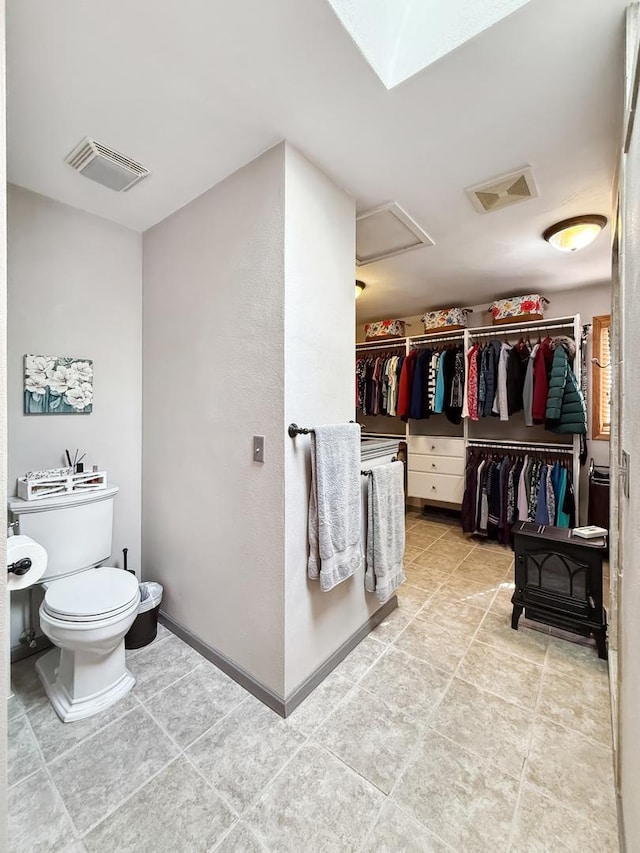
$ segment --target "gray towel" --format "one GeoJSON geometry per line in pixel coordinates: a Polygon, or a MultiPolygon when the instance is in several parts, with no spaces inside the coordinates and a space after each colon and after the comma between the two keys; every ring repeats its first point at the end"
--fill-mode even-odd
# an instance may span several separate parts
{"type": "Polygon", "coordinates": [[[381,602],[386,602],[405,579],[403,568],[403,560],[405,545],[405,516],[404,467],[402,462],[393,462],[371,468],[368,495],[367,567],[365,577],[365,587],[368,592],[374,592],[381,602]]]}
{"type": "Polygon", "coordinates": [[[361,430],[358,424],[317,426],[311,436],[311,481],[308,528],[309,547],[308,576],[312,579],[319,579],[322,591],[328,591],[354,574],[361,567],[363,558],[361,535],[361,491],[360,458],[361,430]]]}

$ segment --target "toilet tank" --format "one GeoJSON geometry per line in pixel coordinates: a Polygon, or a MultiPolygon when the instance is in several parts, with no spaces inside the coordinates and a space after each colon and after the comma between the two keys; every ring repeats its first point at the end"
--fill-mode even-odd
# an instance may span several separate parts
{"type": "Polygon", "coordinates": [[[16,498],[10,499],[8,504],[12,521],[19,520],[19,533],[29,536],[45,548],[48,555],[47,569],[39,582],[72,574],[97,565],[108,559],[111,555],[114,499],[118,491],[118,486],[110,485],[105,489],[29,501],[16,498]]]}

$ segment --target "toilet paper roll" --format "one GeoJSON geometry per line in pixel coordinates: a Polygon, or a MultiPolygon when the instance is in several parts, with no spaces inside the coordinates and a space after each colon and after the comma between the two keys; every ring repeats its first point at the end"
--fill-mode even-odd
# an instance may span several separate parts
{"type": "Polygon", "coordinates": [[[32,562],[31,568],[23,575],[17,575],[12,572],[7,574],[7,587],[10,591],[27,588],[38,582],[43,575],[47,567],[47,553],[44,547],[26,535],[15,535],[7,538],[7,565],[25,558],[30,558],[32,562]]]}

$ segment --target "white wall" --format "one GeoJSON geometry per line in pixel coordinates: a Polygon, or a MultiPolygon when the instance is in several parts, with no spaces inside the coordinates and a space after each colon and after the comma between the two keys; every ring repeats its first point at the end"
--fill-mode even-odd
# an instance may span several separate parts
{"type": "MultiPolygon", "coordinates": [[[[354,392],[353,326],[355,319],[353,291],[353,261],[355,250],[355,202],[289,145],[286,149],[285,258],[285,423],[294,422],[302,425],[347,422],[353,418],[354,392]]],[[[348,638],[363,625],[380,604],[364,591],[363,571],[326,594],[320,591],[318,582],[307,580],[307,516],[310,470],[308,437],[288,438],[283,429],[286,466],[285,693],[289,695],[348,638]]]]}
{"type": "MultiPolygon", "coordinates": [[[[0,849],[5,849],[7,833],[7,777],[6,773],[7,743],[7,693],[9,652],[6,595],[6,573],[1,571],[0,576],[0,849]]],[[[6,420],[6,261],[6,198],[3,193],[0,202],[0,495],[6,495],[6,465],[7,443],[6,420]]],[[[0,0],[0,186],[4,186],[6,182],[5,105],[5,0],[0,0]]],[[[0,564],[6,565],[6,506],[3,499],[0,509],[0,564]]]]}
{"type": "Polygon", "coordinates": [[[281,697],[284,687],[284,147],[280,145],[252,162],[144,234],[143,575],[165,585],[163,608],[169,615],[281,697]],[[266,436],[265,464],[252,462],[252,435],[266,436]]]}
{"type": "MultiPolygon", "coordinates": [[[[619,493],[619,539],[618,543],[619,595],[620,606],[618,647],[619,653],[619,765],[626,848],[629,853],[640,851],[640,763],[638,759],[638,743],[640,739],[640,601],[640,465],[640,384],[638,380],[638,366],[640,357],[640,186],[640,126],[637,114],[629,151],[622,159],[621,190],[622,199],[620,250],[620,316],[616,317],[621,344],[620,385],[620,449],[629,453],[629,497],[621,489],[619,493]]],[[[636,29],[632,53],[637,57],[638,33],[636,29]]],[[[636,4],[636,27],[638,18],[638,9],[636,4]]]]}
{"type": "MultiPolygon", "coordinates": [[[[23,189],[9,185],[8,198],[8,449],[9,494],[15,494],[15,480],[29,469],[64,465],[64,448],[81,448],[89,465],[97,463],[120,488],[115,507],[112,565],[121,565],[121,548],[128,546],[131,568],[140,567],[141,477],[141,314],[142,238],[136,232],[23,189]],[[88,357],[94,361],[94,409],[90,415],[23,415],[23,356],[27,353],[88,357]]],[[[21,613],[27,594],[13,598],[12,645],[16,645],[22,629],[21,613]]]]}

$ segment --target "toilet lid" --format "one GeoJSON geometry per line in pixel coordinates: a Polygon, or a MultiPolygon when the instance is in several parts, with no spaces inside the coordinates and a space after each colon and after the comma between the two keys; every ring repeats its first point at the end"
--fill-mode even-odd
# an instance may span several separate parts
{"type": "Polygon", "coordinates": [[[134,575],[124,570],[113,568],[99,568],[52,583],[46,591],[44,605],[47,612],[53,616],[74,621],[87,621],[115,614],[131,605],[139,595],[137,579],[134,575]]]}

